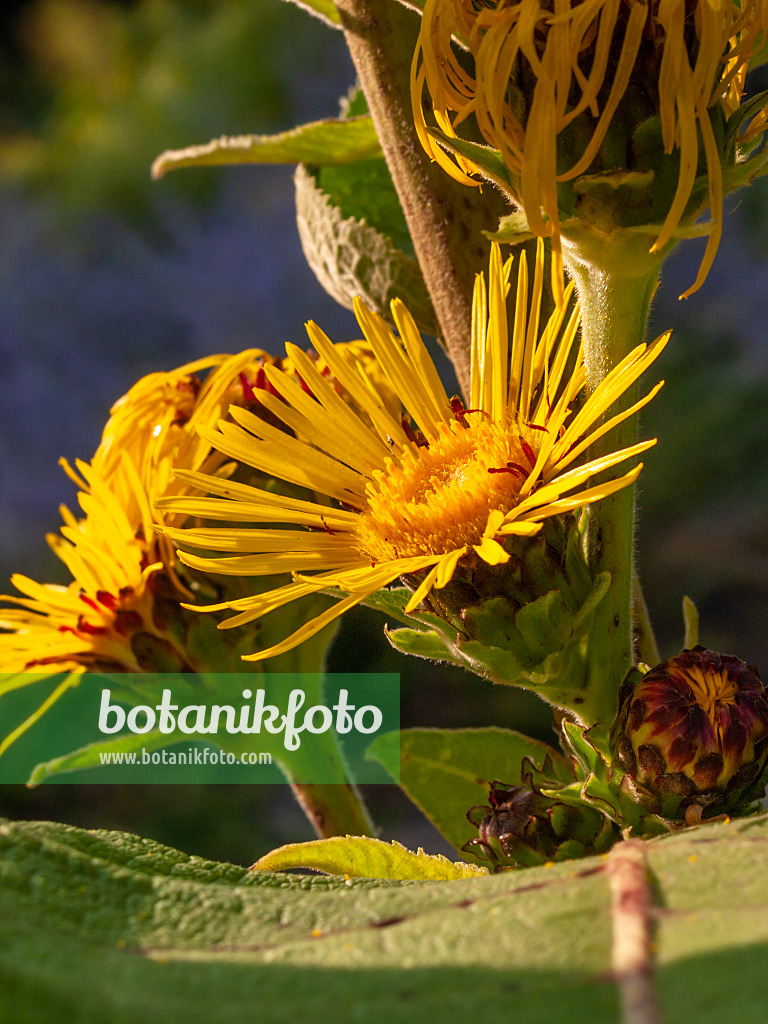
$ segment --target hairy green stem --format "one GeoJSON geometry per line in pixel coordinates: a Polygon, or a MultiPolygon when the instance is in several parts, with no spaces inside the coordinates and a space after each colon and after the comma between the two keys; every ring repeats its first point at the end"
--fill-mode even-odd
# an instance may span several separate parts
{"type": "Polygon", "coordinates": [[[471,309],[474,275],[488,266],[489,245],[481,230],[495,230],[505,209],[503,198],[487,187],[480,196],[479,191],[459,184],[427,157],[416,135],[410,97],[410,67],[419,28],[419,17],[394,0],[336,0],[346,39],[394,182],[441,331],[443,343],[453,363],[461,390],[467,395],[469,383],[471,309]]]}
{"type": "Polygon", "coordinates": [[[351,835],[372,837],[376,834],[355,786],[348,784],[306,784],[291,782],[291,788],[300,805],[320,838],[351,835]]]}
{"type": "MultiPolygon", "coordinates": [[[[647,249],[642,262],[616,244],[586,246],[564,242],[564,259],[568,272],[575,281],[582,312],[582,332],[588,391],[593,392],[613,367],[645,339],[647,319],[661,261],[647,259],[647,249]]],[[[612,586],[596,610],[588,642],[588,684],[590,710],[604,725],[610,724],[617,710],[617,692],[633,661],[632,589],[635,504],[634,487],[627,487],[590,507],[587,534],[587,557],[593,573],[610,572],[612,586]]],[[[597,442],[589,453],[594,459],[634,444],[637,440],[637,417],[632,415],[597,442]]],[[[610,418],[637,401],[638,388],[636,384],[605,414],[610,418]]]]}
{"type": "MultiPolygon", "coordinates": [[[[350,782],[338,740],[332,732],[314,736],[311,744],[274,756],[302,809],[320,838],[351,835],[374,837],[375,830],[357,787],[350,782]],[[327,781],[320,783],[300,782],[296,779],[317,778],[318,774],[327,781]]],[[[297,647],[269,660],[268,669],[285,688],[285,695],[296,675],[307,674],[305,685],[310,704],[314,701],[323,702],[323,682],[327,651],[339,625],[335,623],[297,647]]],[[[316,595],[303,603],[304,613],[308,619],[327,606],[328,598],[316,595]]],[[[243,737],[228,736],[229,745],[237,752],[246,741],[243,737]]]]}

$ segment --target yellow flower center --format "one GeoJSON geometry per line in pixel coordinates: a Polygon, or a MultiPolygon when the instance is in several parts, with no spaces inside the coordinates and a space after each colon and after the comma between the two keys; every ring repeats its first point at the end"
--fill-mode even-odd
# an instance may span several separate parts
{"type": "Polygon", "coordinates": [[[699,668],[694,666],[685,673],[685,678],[692,691],[696,703],[707,715],[714,731],[719,737],[721,728],[717,713],[718,709],[730,706],[735,703],[738,686],[727,672],[715,672],[705,673],[699,668]]]}
{"type": "Polygon", "coordinates": [[[428,445],[406,450],[398,461],[388,458],[386,469],[374,471],[367,493],[367,509],[361,513],[356,528],[356,541],[361,553],[376,563],[400,558],[445,553],[479,543],[483,536],[489,513],[494,510],[509,511],[517,503],[520,489],[534,465],[540,441],[534,429],[514,422],[505,428],[491,421],[480,412],[468,412],[449,424],[441,425],[439,437],[430,440],[428,445]]]}

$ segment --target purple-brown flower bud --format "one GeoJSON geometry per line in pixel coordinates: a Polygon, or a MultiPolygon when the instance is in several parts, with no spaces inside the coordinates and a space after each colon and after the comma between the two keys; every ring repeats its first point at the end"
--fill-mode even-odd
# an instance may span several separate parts
{"type": "Polygon", "coordinates": [[[665,814],[682,812],[690,824],[701,812],[687,812],[692,807],[732,810],[759,794],[759,785],[768,752],[768,697],[756,670],[735,657],[698,647],[686,650],[647,673],[626,696],[620,714],[624,730],[617,743],[617,762],[635,783],[659,797],[665,814]]]}
{"type": "Polygon", "coordinates": [[[493,871],[540,865],[549,861],[561,861],[606,852],[619,837],[618,829],[608,818],[589,805],[573,806],[543,796],[529,778],[527,784],[501,788],[503,783],[495,782],[490,788],[488,805],[472,807],[467,814],[468,820],[478,828],[478,835],[462,848],[477,857],[491,862],[493,871]]]}

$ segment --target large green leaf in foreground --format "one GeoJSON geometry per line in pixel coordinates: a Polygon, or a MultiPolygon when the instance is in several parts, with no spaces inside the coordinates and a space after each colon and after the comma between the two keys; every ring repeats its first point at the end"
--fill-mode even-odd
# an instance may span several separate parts
{"type": "MultiPolygon", "coordinates": [[[[590,1024],[618,1021],[618,999],[610,974],[611,921],[606,859],[596,858],[463,881],[404,882],[276,875],[202,861],[147,841],[116,833],[89,833],[60,825],[0,823],[0,1021],[98,1024],[238,1022],[359,1021],[371,1024],[421,1021],[546,1024],[555,1021],[590,1024]]],[[[647,844],[658,906],[656,983],[667,1024],[766,1021],[765,961],[768,944],[765,879],[768,868],[768,820],[763,816],[730,824],[712,824],[647,844]]]]}

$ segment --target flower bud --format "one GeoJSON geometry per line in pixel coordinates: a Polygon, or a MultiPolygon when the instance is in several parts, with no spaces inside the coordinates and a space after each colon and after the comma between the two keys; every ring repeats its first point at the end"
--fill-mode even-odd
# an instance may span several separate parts
{"type": "Polygon", "coordinates": [[[622,701],[615,742],[616,762],[636,785],[656,797],[663,817],[697,823],[706,807],[709,816],[721,812],[744,810],[762,792],[764,771],[768,749],[768,697],[755,669],[738,658],[698,647],[686,650],[644,675],[622,701]]]}
{"type": "Polygon", "coordinates": [[[489,792],[489,806],[472,807],[467,814],[468,820],[478,827],[478,836],[463,846],[465,851],[492,862],[494,871],[539,865],[551,861],[562,861],[604,852],[619,838],[618,828],[597,810],[588,806],[570,806],[544,796],[534,787],[527,785],[500,788],[503,784],[494,782],[489,792]]]}

